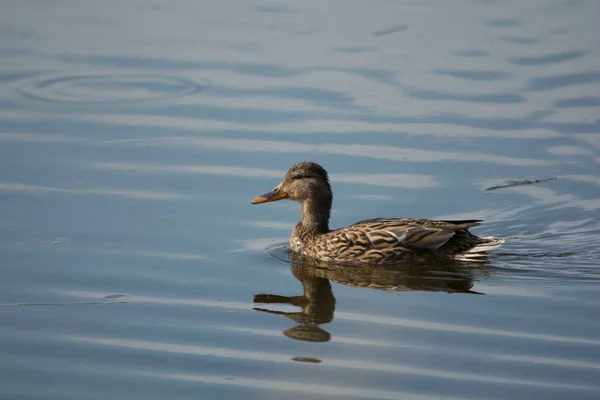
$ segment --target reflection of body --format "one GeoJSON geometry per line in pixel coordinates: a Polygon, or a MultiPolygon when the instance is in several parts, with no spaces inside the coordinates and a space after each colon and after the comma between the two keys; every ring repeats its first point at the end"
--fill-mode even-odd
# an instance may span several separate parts
{"type": "MultiPolygon", "coordinates": [[[[481,294],[470,290],[472,286],[472,275],[465,267],[457,268],[437,263],[433,265],[413,264],[394,266],[378,266],[325,264],[318,266],[308,264],[300,257],[290,251],[291,272],[302,283],[304,295],[291,297],[267,294],[258,294],[254,296],[254,303],[272,303],[289,304],[302,308],[302,311],[294,312],[273,311],[262,308],[254,308],[258,311],[285,316],[295,321],[298,325],[285,331],[286,336],[298,340],[320,342],[330,340],[330,334],[318,326],[333,321],[336,301],[331,288],[330,281],[354,287],[362,287],[396,291],[435,291],[451,293],[462,293],[481,294]]],[[[477,273],[484,273],[479,268],[477,273]]]]}
{"type": "Polygon", "coordinates": [[[295,165],[287,172],[282,182],[271,191],[254,199],[253,204],[289,199],[296,200],[302,204],[302,219],[294,229],[290,238],[290,249],[296,253],[310,257],[314,260],[353,263],[390,264],[411,259],[456,259],[464,261],[485,261],[486,252],[501,245],[505,241],[499,238],[475,236],[467,230],[480,224],[480,220],[444,221],[417,219],[381,218],[362,221],[350,226],[333,231],[329,230],[329,220],[332,203],[332,194],[326,171],[316,163],[304,162],[295,165]]]}

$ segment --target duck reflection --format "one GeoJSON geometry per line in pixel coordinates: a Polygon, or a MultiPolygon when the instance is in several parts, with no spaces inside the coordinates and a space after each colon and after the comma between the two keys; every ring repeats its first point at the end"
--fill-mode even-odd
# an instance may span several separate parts
{"type": "Polygon", "coordinates": [[[439,263],[432,264],[404,264],[395,266],[341,265],[313,264],[289,252],[292,274],[302,283],[303,295],[297,296],[285,296],[273,294],[255,294],[254,303],[271,304],[287,304],[299,307],[301,311],[287,312],[255,307],[256,311],[284,316],[296,322],[297,325],[283,332],[285,336],[296,340],[312,342],[325,342],[331,339],[331,334],[319,326],[331,322],[334,317],[336,302],[331,286],[331,281],[349,286],[395,291],[423,291],[472,294],[483,294],[472,290],[474,274],[485,275],[485,269],[480,265],[476,268],[439,263]]]}

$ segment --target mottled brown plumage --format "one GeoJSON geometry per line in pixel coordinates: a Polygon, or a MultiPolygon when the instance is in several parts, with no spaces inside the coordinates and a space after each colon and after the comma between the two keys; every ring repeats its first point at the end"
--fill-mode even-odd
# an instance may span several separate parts
{"type": "Polygon", "coordinates": [[[486,251],[497,247],[503,243],[503,239],[488,237],[478,237],[470,233],[467,229],[480,224],[480,220],[445,221],[440,220],[381,218],[361,221],[347,227],[331,231],[328,224],[332,205],[332,193],[327,173],[320,165],[310,162],[302,162],[293,166],[285,175],[283,181],[271,191],[254,199],[252,204],[288,199],[296,200],[302,204],[302,218],[293,231],[290,238],[290,249],[301,255],[318,261],[352,263],[389,264],[412,259],[429,258],[455,259],[465,261],[481,261],[485,259],[486,251]]]}

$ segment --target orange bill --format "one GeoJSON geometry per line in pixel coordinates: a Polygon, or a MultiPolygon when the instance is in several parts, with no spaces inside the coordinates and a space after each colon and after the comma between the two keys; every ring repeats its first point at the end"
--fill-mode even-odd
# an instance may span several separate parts
{"type": "Polygon", "coordinates": [[[258,197],[257,197],[250,202],[253,204],[257,204],[276,201],[287,198],[287,194],[280,189],[280,186],[275,187],[273,190],[258,197]]]}

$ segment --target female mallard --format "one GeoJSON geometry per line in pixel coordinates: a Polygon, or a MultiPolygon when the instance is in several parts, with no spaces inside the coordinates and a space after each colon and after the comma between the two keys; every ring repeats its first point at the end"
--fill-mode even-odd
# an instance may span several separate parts
{"type": "Polygon", "coordinates": [[[490,237],[478,237],[468,232],[469,228],[480,224],[481,220],[442,221],[438,220],[382,218],[361,221],[347,227],[331,231],[328,226],[332,203],[332,193],[327,173],[320,165],[312,162],[300,162],[289,169],[282,182],[271,191],[252,200],[252,204],[256,204],[286,199],[296,200],[302,204],[302,218],[292,232],[289,243],[291,251],[318,261],[352,263],[389,264],[412,259],[427,257],[468,261],[485,261],[486,251],[501,246],[505,239],[490,237]]]}

